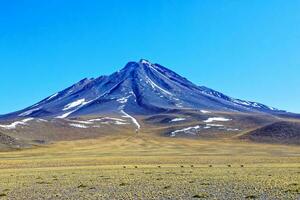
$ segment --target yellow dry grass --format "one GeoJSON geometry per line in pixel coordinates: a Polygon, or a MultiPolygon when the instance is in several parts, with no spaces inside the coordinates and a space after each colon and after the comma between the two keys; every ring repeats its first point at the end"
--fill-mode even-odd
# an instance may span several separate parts
{"type": "Polygon", "coordinates": [[[140,133],[139,135],[124,134],[126,135],[107,136],[96,139],[59,142],[42,147],[9,152],[0,152],[0,198],[17,199],[161,199],[193,199],[197,198],[212,199],[298,199],[300,189],[300,147],[270,144],[260,144],[230,140],[196,140],[176,138],[169,138],[140,133]]]}

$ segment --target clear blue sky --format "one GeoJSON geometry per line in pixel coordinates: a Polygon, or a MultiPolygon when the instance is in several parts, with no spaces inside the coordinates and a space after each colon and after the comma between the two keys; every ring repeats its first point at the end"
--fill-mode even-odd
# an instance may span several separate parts
{"type": "Polygon", "coordinates": [[[300,113],[300,0],[246,0],[242,1],[202,0],[87,0],[83,1],[69,0],[2,0],[0,4],[0,64],[1,84],[0,113],[4,114],[33,104],[45,97],[63,89],[85,77],[95,77],[113,72],[123,67],[128,61],[143,58],[166,66],[189,79],[194,83],[212,88],[234,97],[256,101],[272,106],[300,113]]]}

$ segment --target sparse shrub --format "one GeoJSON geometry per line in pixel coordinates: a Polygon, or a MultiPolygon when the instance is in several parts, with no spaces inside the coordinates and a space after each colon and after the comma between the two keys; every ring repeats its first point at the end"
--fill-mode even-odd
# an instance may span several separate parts
{"type": "Polygon", "coordinates": [[[210,168],[214,166],[210,165],[209,165],[210,168]]]}
{"type": "Polygon", "coordinates": [[[204,185],[205,186],[206,184],[206,186],[211,184],[210,183],[204,182],[205,183],[200,183],[200,185],[204,185]]]}
{"type": "Polygon", "coordinates": [[[297,186],[299,184],[297,183],[293,183],[289,184],[289,186],[297,186]]]}
{"type": "Polygon", "coordinates": [[[194,168],[194,165],[191,165],[191,168],[194,168]]]}
{"type": "Polygon", "coordinates": [[[39,184],[52,184],[50,182],[40,181],[35,183],[39,184]]]}
{"type": "Polygon", "coordinates": [[[161,168],[161,166],[158,166],[158,168],[161,168]]]}
{"type": "Polygon", "coordinates": [[[87,186],[83,184],[79,184],[81,185],[77,186],[77,188],[86,188],[87,186]]]}
{"type": "Polygon", "coordinates": [[[170,189],[172,187],[169,185],[167,186],[165,186],[164,189],[170,189]]]}
{"type": "Polygon", "coordinates": [[[133,167],[136,168],[138,168],[138,166],[133,167]]]}
{"type": "Polygon", "coordinates": [[[126,167],[127,166],[123,166],[124,170],[126,167]]]}
{"type": "Polygon", "coordinates": [[[179,167],[184,168],[184,166],[182,165],[179,167]]]}
{"type": "Polygon", "coordinates": [[[193,198],[207,198],[210,196],[206,193],[200,193],[202,194],[197,194],[192,197],[193,198]]]}
{"type": "Polygon", "coordinates": [[[249,199],[256,199],[258,197],[254,195],[249,195],[244,198],[249,199]]]}
{"type": "Polygon", "coordinates": [[[2,193],[1,192],[0,197],[6,197],[8,195],[4,193],[2,193]]]}
{"type": "Polygon", "coordinates": [[[289,189],[284,192],[286,193],[291,193],[300,194],[300,189],[289,189]]]}
{"type": "Polygon", "coordinates": [[[233,167],[231,165],[227,165],[229,167],[233,167]]]}
{"type": "Polygon", "coordinates": [[[128,184],[124,183],[120,183],[119,187],[120,186],[126,186],[128,184]]]}

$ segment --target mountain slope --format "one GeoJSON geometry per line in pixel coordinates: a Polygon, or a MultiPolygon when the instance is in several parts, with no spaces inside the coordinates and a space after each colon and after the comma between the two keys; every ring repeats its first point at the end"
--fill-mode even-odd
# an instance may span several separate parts
{"type": "Polygon", "coordinates": [[[276,122],[262,127],[250,132],[245,135],[244,135],[240,138],[244,139],[247,139],[258,142],[278,143],[295,144],[300,144],[300,123],[295,122],[279,121],[281,122],[276,122]]]}
{"type": "MultiPolygon", "coordinates": [[[[158,64],[153,64],[145,60],[141,60],[137,62],[129,62],[123,69],[108,76],[101,76],[97,78],[84,79],[64,90],[52,95],[29,107],[19,111],[0,116],[0,131],[6,136],[17,142],[11,147],[39,145],[54,141],[102,137],[102,136],[123,134],[150,134],[158,136],[200,138],[244,139],[244,134],[278,122],[292,119],[296,121],[299,115],[279,110],[259,103],[236,99],[206,87],[196,85],[172,71],[158,64]]],[[[262,129],[255,134],[255,138],[263,138],[258,135],[264,136],[264,141],[272,141],[266,138],[274,137],[272,134],[263,135],[270,129],[262,129]]],[[[285,143],[291,143],[289,137],[285,143]]]]}
{"type": "Polygon", "coordinates": [[[110,114],[119,114],[125,111],[134,115],[146,115],[168,111],[175,109],[200,109],[231,112],[260,112],[274,114],[283,112],[276,109],[259,103],[235,99],[206,87],[201,87],[194,84],[172,71],[158,64],[152,64],[144,59],[138,62],[130,62],[121,70],[109,76],[101,76],[95,79],[84,79],[68,88],[49,97],[34,105],[20,111],[2,116],[0,119],[11,119],[27,117],[50,118],[64,118],[89,115],[110,114]]]}

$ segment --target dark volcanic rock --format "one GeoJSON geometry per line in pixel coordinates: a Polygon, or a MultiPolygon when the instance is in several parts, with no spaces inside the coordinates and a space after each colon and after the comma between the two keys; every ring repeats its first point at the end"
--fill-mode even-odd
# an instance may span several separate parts
{"type": "Polygon", "coordinates": [[[272,142],[277,143],[296,144],[300,144],[300,123],[299,123],[283,121],[281,122],[276,122],[253,131],[241,137],[244,139],[249,139],[258,142],[272,142]]]}
{"type": "Polygon", "coordinates": [[[0,132],[0,143],[6,145],[11,146],[18,145],[18,143],[16,139],[12,137],[0,132]]]}

